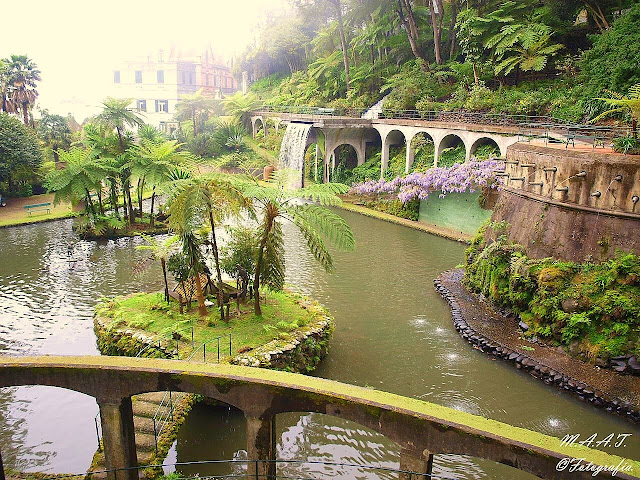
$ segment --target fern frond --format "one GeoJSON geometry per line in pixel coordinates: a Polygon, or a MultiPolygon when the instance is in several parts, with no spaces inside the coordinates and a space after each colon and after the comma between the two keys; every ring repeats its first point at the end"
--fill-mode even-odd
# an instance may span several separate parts
{"type": "Polygon", "coordinates": [[[298,217],[303,218],[307,224],[314,228],[318,233],[328,239],[331,244],[340,250],[345,251],[353,251],[355,248],[355,240],[352,232],[349,226],[341,216],[330,210],[321,206],[313,204],[305,204],[288,207],[285,211],[293,218],[298,217]]]}

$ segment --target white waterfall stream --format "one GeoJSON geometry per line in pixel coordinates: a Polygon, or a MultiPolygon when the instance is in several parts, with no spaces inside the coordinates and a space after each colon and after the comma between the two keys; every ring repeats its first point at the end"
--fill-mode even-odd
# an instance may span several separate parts
{"type": "Polygon", "coordinates": [[[279,163],[280,167],[297,171],[301,174],[295,177],[291,184],[291,188],[299,188],[303,186],[304,164],[304,155],[308,137],[312,125],[292,122],[288,124],[281,146],[279,157],[279,163]]]}

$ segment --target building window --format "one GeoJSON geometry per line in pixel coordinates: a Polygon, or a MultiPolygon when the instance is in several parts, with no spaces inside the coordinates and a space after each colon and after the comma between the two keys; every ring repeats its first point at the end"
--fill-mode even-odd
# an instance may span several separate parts
{"type": "Polygon", "coordinates": [[[120,83],[120,71],[114,71],[114,83],[120,83]]]}
{"type": "Polygon", "coordinates": [[[180,77],[180,83],[182,84],[186,84],[186,81],[185,72],[181,72],[180,77]]]}
{"type": "Polygon", "coordinates": [[[194,76],[193,72],[190,72],[189,75],[189,84],[192,85],[194,84],[194,76]]]}
{"type": "Polygon", "coordinates": [[[164,61],[163,58],[163,50],[160,50],[158,54],[158,62],[162,62],[164,61]]]}
{"type": "Polygon", "coordinates": [[[214,86],[218,86],[218,76],[216,75],[214,75],[214,86]]]}
{"type": "Polygon", "coordinates": [[[162,70],[158,70],[157,73],[157,83],[164,83],[164,71],[162,70]]]}
{"type": "Polygon", "coordinates": [[[146,112],[147,110],[146,104],[146,100],[137,100],[137,108],[139,111],[146,112]]]}
{"type": "Polygon", "coordinates": [[[135,83],[142,83],[142,71],[135,71],[135,83]]]}
{"type": "Polygon", "coordinates": [[[211,77],[208,73],[206,76],[206,85],[209,86],[210,84],[210,77],[211,77]]]}
{"type": "Polygon", "coordinates": [[[156,100],[155,103],[155,111],[158,112],[168,113],[168,100],[156,100]]]}

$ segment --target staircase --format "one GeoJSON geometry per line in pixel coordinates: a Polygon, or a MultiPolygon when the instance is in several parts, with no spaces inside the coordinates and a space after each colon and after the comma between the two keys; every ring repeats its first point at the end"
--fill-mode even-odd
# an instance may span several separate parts
{"type": "MultiPolygon", "coordinates": [[[[173,391],[170,398],[167,392],[152,392],[131,397],[134,419],[136,451],[139,465],[146,465],[152,463],[161,463],[163,459],[155,458],[156,448],[156,432],[159,440],[162,433],[167,433],[170,428],[166,428],[173,418],[172,412],[185,396],[185,394],[173,391]],[[171,397],[171,403],[168,402],[171,397]]],[[[106,469],[104,454],[102,450],[96,452],[91,465],[87,473],[104,470],[106,469]]],[[[97,473],[90,476],[91,479],[101,480],[106,478],[106,473],[97,473]]]]}

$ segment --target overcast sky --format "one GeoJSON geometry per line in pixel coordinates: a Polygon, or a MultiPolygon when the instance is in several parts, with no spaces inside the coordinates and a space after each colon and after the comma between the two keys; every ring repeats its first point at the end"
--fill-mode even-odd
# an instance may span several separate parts
{"type": "Polygon", "coordinates": [[[153,0],[110,0],[105,2],[93,0],[32,0],[25,4],[20,15],[14,16],[6,11],[0,31],[0,58],[5,58],[12,54],[26,54],[39,66],[42,79],[38,88],[40,94],[37,105],[63,115],[72,112],[80,123],[86,116],[98,112],[100,103],[107,95],[114,67],[123,61],[173,44],[186,48],[201,48],[210,42],[215,51],[229,57],[235,52],[239,52],[253,39],[256,25],[268,12],[281,13],[288,5],[287,0],[153,0]]]}

